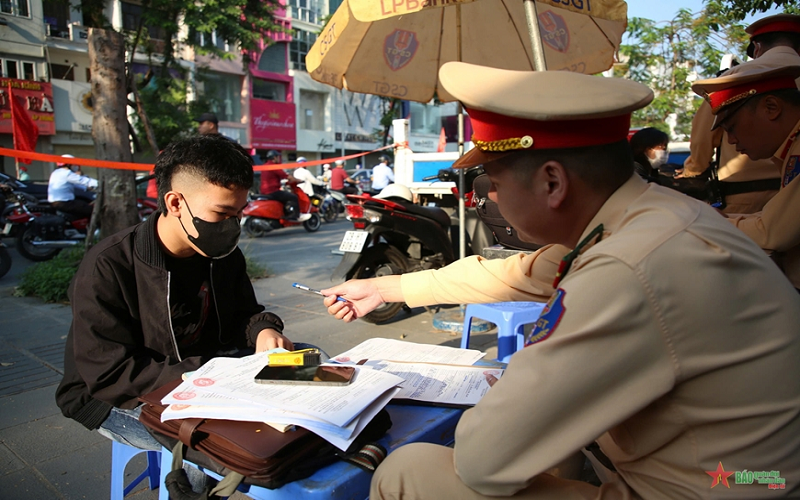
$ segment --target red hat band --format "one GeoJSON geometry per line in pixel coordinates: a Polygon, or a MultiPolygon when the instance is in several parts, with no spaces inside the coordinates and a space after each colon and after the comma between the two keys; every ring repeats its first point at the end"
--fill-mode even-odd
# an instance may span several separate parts
{"type": "Polygon", "coordinates": [[[774,90],[787,89],[797,89],[794,77],[783,76],[770,79],[750,82],[713,92],[707,95],[707,99],[712,108],[712,112],[716,114],[721,108],[757,94],[763,93],[774,90]]]}
{"type": "Polygon", "coordinates": [[[613,143],[626,139],[630,126],[630,113],[618,116],[590,119],[543,121],[512,117],[487,111],[468,109],[473,131],[472,140],[476,147],[483,151],[496,152],[529,149],[554,149],[601,145],[613,143]]]}
{"type": "Polygon", "coordinates": [[[778,32],[791,32],[800,33],[800,23],[791,21],[775,21],[777,22],[768,23],[761,27],[760,27],[753,32],[750,37],[751,39],[756,36],[767,33],[778,32]]]}

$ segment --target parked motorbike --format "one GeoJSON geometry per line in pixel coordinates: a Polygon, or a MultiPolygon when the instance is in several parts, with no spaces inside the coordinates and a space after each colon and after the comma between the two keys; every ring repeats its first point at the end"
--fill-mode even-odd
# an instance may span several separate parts
{"type": "MultiPolygon", "coordinates": [[[[425,207],[414,204],[411,200],[410,196],[380,199],[366,195],[347,195],[348,199],[355,203],[346,205],[347,217],[354,225],[354,230],[345,233],[340,249],[345,254],[330,278],[334,281],[349,279],[360,279],[399,274],[443,267],[456,260],[458,253],[458,226],[451,223],[451,216],[440,207],[425,207]]],[[[404,303],[386,303],[362,318],[369,322],[377,323],[389,320],[403,307],[404,303]]],[[[487,228],[478,221],[468,240],[474,240],[478,234],[485,241],[487,228]]],[[[449,171],[440,171],[439,175],[425,180],[436,179],[447,182],[454,175],[449,171]]],[[[474,252],[470,245],[465,254],[470,255],[474,252]]],[[[475,175],[471,172],[469,177],[470,181],[475,175]]],[[[468,199],[473,199],[470,193],[468,199]]]]}
{"type": "Polygon", "coordinates": [[[284,212],[284,202],[270,199],[267,195],[257,195],[253,197],[244,210],[241,225],[247,235],[251,237],[261,237],[274,229],[294,226],[302,224],[307,232],[316,232],[321,227],[321,219],[318,206],[322,203],[322,198],[311,198],[302,191],[295,182],[290,182],[289,185],[292,191],[298,198],[301,215],[296,219],[286,219],[284,212]]]}
{"type": "MultiPolygon", "coordinates": [[[[9,208],[6,201],[11,200],[14,204],[16,201],[15,197],[12,192],[12,187],[4,183],[0,183],[0,209],[2,209],[2,215],[0,215],[0,227],[2,227],[0,238],[7,235],[7,232],[10,232],[12,225],[6,222],[5,217],[6,209],[9,208]]],[[[11,267],[11,256],[1,238],[0,240],[0,278],[7,274],[11,267]]]]}

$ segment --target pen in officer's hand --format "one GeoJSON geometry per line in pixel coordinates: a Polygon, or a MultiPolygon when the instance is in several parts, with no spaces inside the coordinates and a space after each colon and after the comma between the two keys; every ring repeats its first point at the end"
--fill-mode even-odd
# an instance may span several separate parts
{"type": "MultiPolygon", "coordinates": [[[[293,283],[292,286],[299,289],[309,292],[324,296],[321,291],[314,289],[298,283],[293,283]]],[[[343,302],[347,302],[347,299],[344,298],[340,296],[338,296],[336,300],[339,301],[343,302]]]]}

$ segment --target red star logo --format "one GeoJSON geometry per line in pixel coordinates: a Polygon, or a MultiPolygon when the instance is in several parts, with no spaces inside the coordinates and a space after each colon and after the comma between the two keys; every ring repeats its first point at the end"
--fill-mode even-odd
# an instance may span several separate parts
{"type": "Polygon", "coordinates": [[[721,462],[719,462],[717,469],[714,471],[704,471],[714,479],[710,488],[713,488],[721,482],[728,488],[730,488],[728,481],[728,477],[734,473],[733,471],[727,472],[724,470],[721,462]]]}

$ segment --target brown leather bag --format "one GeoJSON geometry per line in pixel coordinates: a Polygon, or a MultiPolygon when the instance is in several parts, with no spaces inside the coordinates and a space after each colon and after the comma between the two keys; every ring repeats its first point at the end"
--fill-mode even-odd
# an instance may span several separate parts
{"type": "MultiPolygon", "coordinates": [[[[315,434],[302,428],[282,433],[263,423],[227,420],[190,418],[161,422],[161,415],[166,407],[160,400],[180,384],[179,379],[139,398],[144,404],[139,419],[160,443],[180,454],[185,450],[185,459],[224,476],[234,477],[234,488],[242,479],[244,483],[271,488],[277,488],[288,482],[308,477],[317,470],[339,459],[345,459],[365,468],[375,470],[369,464],[365,467],[362,447],[369,448],[367,455],[372,458],[378,445],[367,442],[381,438],[391,426],[391,419],[384,409],[370,422],[346,454],[315,434]]],[[[183,472],[178,461],[171,474],[183,472]]]]}

